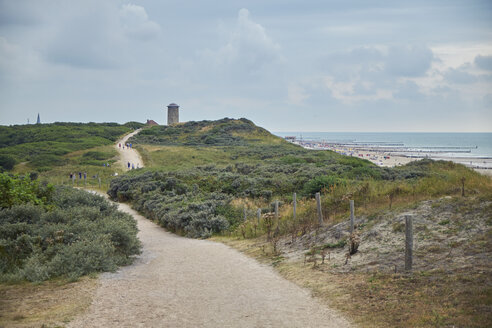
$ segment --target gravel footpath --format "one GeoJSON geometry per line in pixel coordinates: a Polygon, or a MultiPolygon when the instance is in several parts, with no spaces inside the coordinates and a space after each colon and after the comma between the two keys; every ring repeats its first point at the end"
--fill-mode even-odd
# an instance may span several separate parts
{"type": "Polygon", "coordinates": [[[128,139],[135,135],[139,133],[143,129],[138,129],[133,132],[126,135],[115,143],[115,147],[119,154],[119,159],[117,165],[123,166],[124,170],[129,170],[127,163],[133,164],[135,168],[139,167],[140,168],[144,168],[144,164],[139,153],[135,149],[126,147],[123,150],[123,146],[127,143],[128,139]],[[121,147],[118,146],[121,145],[121,147]]]}
{"type": "Polygon", "coordinates": [[[167,232],[152,222],[139,215],[126,204],[119,204],[121,210],[131,214],[136,218],[140,230],[139,237],[143,244],[143,252],[133,265],[125,267],[114,273],[102,274],[93,302],[87,312],[70,323],[68,327],[283,327],[349,327],[349,323],[332,310],[317,302],[307,291],[280,277],[268,266],[260,264],[254,260],[222,244],[203,240],[197,240],[180,237],[167,232]]]}

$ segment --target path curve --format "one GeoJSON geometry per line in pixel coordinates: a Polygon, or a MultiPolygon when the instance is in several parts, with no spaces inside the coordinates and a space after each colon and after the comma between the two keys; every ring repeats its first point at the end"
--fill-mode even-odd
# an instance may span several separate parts
{"type": "Polygon", "coordinates": [[[139,153],[135,149],[126,147],[126,145],[123,150],[123,146],[127,143],[128,139],[135,135],[139,133],[143,129],[138,129],[126,135],[121,139],[116,142],[115,147],[119,154],[119,159],[117,163],[118,165],[122,166],[125,170],[129,170],[128,163],[130,163],[130,168],[133,163],[135,168],[140,168],[144,167],[143,161],[139,153]]]}
{"type": "Polygon", "coordinates": [[[349,327],[348,322],[310,296],[309,292],[284,279],[274,272],[271,267],[263,265],[226,245],[205,240],[188,239],[170,233],[141,216],[125,204],[118,204],[121,210],[134,216],[138,223],[139,232],[138,236],[143,244],[143,252],[133,265],[125,267],[114,273],[105,273],[101,275],[93,302],[87,312],[70,323],[68,327],[283,327],[349,327]]]}

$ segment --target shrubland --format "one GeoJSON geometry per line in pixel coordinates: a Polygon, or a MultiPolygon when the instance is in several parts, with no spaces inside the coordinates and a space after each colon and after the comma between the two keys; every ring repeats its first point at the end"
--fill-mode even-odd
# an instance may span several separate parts
{"type": "Polygon", "coordinates": [[[0,173],[0,241],[0,281],[42,281],[57,277],[72,279],[94,272],[113,271],[119,266],[131,263],[134,255],[140,252],[140,243],[137,238],[137,230],[136,223],[130,215],[118,211],[116,205],[111,204],[102,197],[69,187],[55,187],[32,180],[29,176],[21,177],[0,173]]]}
{"type": "Polygon", "coordinates": [[[192,237],[207,237],[214,233],[224,233],[251,238],[268,233],[271,228],[265,221],[248,220],[243,223],[244,215],[248,219],[254,218],[259,207],[265,213],[273,211],[273,202],[279,200],[283,213],[275,233],[282,235],[303,234],[316,227],[318,220],[313,196],[320,191],[325,222],[337,223],[348,214],[348,199],[354,199],[359,206],[358,211],[370,214],[382,209],[411,204],[419,200],[460,193],[461,179],[465,179],[468,192],[476,194],[490,190],[490,184],[484,184],[482,176],[460,165],[443,161],[421,160],[397,168],[385,168],[379,167],[364,159],[343,156],[330,151],[313,151],[288,143],[245,119],[223,119],[218,121],[189,122],[171,126],[152,127],[143,131],[131,140],[142,153],[147,164],[151,163],[152,168],[136,171],[112,180],[108,194],[114,199],[132,202],[137,209],[172,231],[192,237]],[[298,196],[298,221],[292,220],[291,202],[294,191],[298,196]]]}
{"type": "MultiPolygon", "coordinates": [[[[143,127],[142,123],[130,122],[123,125],[115,123],[62,123],[58,122],[50,124],[0,126],[0,170],[7,171],[14,169],[15,165],[22,163],[27,168],[23,170],[34,170],[40,172],[46,171],[62,166],[72,163],[66,154],[112,144],[121,136],[136,128],[143,127]]],[[[92,153],[79,160],[76,164],[98,165],[110,160],[115,154],[107,151],[96,154],[92,153]]]]}
{"type": "Polygon", "coordinates": [[[275,267],[286,278],[311,290],[314,294],[349,316],[356,323],[365,327],[431,327],[455,325],[459,327],[488,327],[491,319],[490,256],[492,213],[492,180],[462,165],[444,161],[422,160],[393,168],[382,168],[362,159],[343,156],[329,151],[306,150],[277,138],[246,120],[223,119],[215,122],[190,122],[173,126],[149,129],[132,140],[144,158],[147,168],[113,179],[109,193],[111,197],[131,202],[135,208],[168,229],[192,237],[213,237],[275,267]],[[403,272],[405,215],[414,215],[414,274],[403,272]],[[356,206],[355,233],[349,233],[349,200],[354,200],[356,206]],[[321,196],[321,223],[314,196],[319,192],[321,196]],[[293,213],[293,192],[297,195],[295,219],[293,213]],[[278,220],[273,213],[277,201],[279,206],[278,220]],[[259,208],[262,214],[258,221],[257,212],[259,208]],[[354,240],[358,246],[353,252],[354,240]]]}

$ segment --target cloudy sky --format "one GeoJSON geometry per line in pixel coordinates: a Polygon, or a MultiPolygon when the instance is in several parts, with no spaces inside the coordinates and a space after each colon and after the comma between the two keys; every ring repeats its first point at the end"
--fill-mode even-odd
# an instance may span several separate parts
{"type": "Polygon", "coordinates": [[[148,118],[166,124],[165,106],[173,101],[180,105],[180,119],[184,121],[243,116],[273,131],[492,131],[492,1],[454,0],[439,1],[255,0],[246,1],[228,0],[205,1],[159,0],[0,0],[0,125],[34,122],[39,111],[42,121],[113,122],[144,121],[148,118]]]}

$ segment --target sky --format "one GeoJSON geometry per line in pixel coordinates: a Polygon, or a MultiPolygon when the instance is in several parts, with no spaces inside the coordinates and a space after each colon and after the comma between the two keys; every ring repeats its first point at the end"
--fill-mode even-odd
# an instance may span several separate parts
{"type": "Polygon", "coordinates": [[[492,1],[456,0],[369,1],[315,0],[217,0],[213,1],[151,0],[0,0],[0,125],[34,123],[39,112],[43,123],[59,121],[90,122],[119,122],[155,120],[160,124],[167,124],[167,104],[174,102],[180,105],[180,121],[244,117],[272,131],[373,132],[492,132],[492,1]]]}

